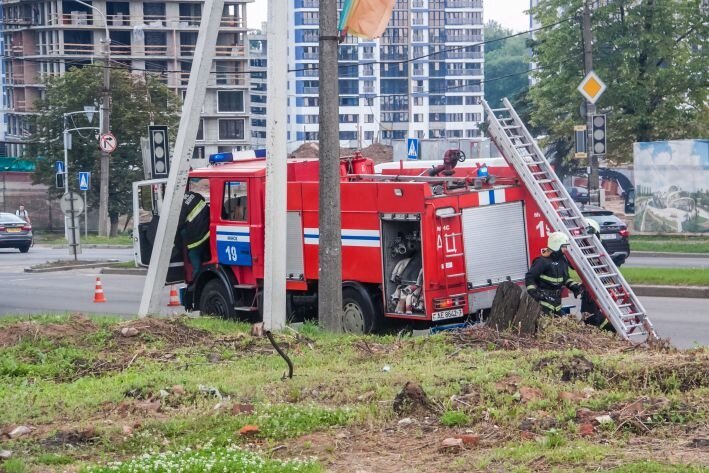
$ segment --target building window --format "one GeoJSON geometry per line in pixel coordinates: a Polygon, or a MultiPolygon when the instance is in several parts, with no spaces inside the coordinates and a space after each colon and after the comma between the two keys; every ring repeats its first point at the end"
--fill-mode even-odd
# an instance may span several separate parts
{"type": "Polygon", "coordinates": [[[204,119],[200,119],[200,120],[196,137],[196,141],[204,141],[204,119]]]}
{"type": "Polygon", "coordinates": [[[193,160],[198,159],[205,159],[205,148],[202,146],[196,146],[195,148],[194,146],[192,158],[193,160]]]}
{"type": "Polygon", "coordinates": [[[219,135],[218,139],[221,141],[228,140],[244,140],[244,119],[219,119],[219,135]]]}
{"type": "Polygon", "coordinates": [[[217,92],[218,96],[218,113],[236,112],[243,113],[244,111],[244,106],[243,91],[225,91],[221,90],[217,92]]]}

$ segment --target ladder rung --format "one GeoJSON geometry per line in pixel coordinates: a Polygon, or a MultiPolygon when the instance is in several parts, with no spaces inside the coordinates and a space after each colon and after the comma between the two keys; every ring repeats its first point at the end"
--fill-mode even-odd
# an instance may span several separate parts
{"type": "Polygon", "coordinates": [[[644,326],[644,324],[640,323],[638,324],[625,325],[624,327],[626,330],[630,330],[644,326]]]}
{"type": "Polygon", "coordinates": [[[574,217],[561,217],[561,220],[573,220],[578,219],[583,217],[572,216],[574,217]]]}
{"type": "Polygon", "coordinates": [[[549,183],[554,182],[553,180],[549,179],[542,179],[540,180],[535,180],[536,183],[541,184],[545,184],[549,183]]]}
{"type": "Polygon", "coordinates": [[[591,266],[594,270],[597,269],[607,268],[610,266],[606,264],[602,264],[604,265],[591,266]]]}
{"type": "Polygon", "coordinates": [[[614,277],[618,276],[618,273],[606,273],[604,274],[597,274],[598,277],[607,278],[614,277]]]}
{"type": "Polygon", "coordinates": [[[497,109],[491,109],[492,112],[497,112],[508,111],[508,109],[506,108],[499,108],[497,109]]]}
{"type": "Polygon", "coordinates": [[[604,288],[608,289],[616,287],[621,287],[621,284],[611,284],[609,285],[604,285],[604,288]]]}
{"type": "Polygon", "coordinates": [[[624,303],[626,304],[622,304],[615,306],[618,308],[623,308],[630,307],[634,304],[628,303],[624,303]]]}
{"type": "Polygon", "coordinates": [[[502,128],[506,130],[511,129],[515,129],[520,128],[520,125],[512,125],[508,126],[503,126],[502,128]]]}
{"type": "Polygon", "coordinates": [[[622,318],[629,318],[641,316],[644,316],[645,314],[641,312],[634,312],[636,313],[624,314],[623,313],[622,318]]]}

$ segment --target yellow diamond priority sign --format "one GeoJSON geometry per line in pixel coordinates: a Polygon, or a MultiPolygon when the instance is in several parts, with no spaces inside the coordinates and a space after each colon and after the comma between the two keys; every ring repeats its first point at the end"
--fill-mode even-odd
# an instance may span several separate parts
{"type": "Polygon", "coordinates": [[[598,77],[594,71],[590,71],[582,81],[577,89],[590,103],[594,104],[600,97],[607,88],[604,82],[598,77]]]}

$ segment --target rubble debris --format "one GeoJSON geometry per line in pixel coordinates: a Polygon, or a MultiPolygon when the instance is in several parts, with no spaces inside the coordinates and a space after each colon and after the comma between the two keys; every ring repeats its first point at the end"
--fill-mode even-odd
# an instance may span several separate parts
{"type": "Polygon", "coordinates": [[[397,415],[422,416],[429,414],[432,409],[432,405],[423,389],[416,383],[408,381],[405,385],[400,393],[394,398],[393,409],[397,415]]]}

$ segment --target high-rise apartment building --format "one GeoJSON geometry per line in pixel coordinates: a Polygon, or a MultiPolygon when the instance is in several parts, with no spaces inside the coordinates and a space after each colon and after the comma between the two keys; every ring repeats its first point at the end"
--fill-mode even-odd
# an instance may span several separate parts
{"type": "MultiPolygon", "coordinates": [[[[4,42],[1,56],[6,78],[2,107],[7,125],[4,139],[9,156],[20,156],[24,141],[30,132],[30,119],[34,104],[44,93],[43,81],[49,77],[62,74],[73,66],[82,66],[101,59],[106,22],[110,33],[112,66],[124,66],[136,74],[157,73],[168,86],[184,96],[194,53],[203,5],[201,1],[86,0],[93,8],[68,0],[1,0],[3,20],[1,28],[4,42]]],[[[250,140],[248,113],[249,76],[248,71],[246,5],[252,0],[226,0],[216,48],[216,55],[204,105],[194,158],[203,158],[209,154],[244,147],[250,140]]]]}
{"type": "Polygon", "coordinates": [[[261,30],[250,31],[248,36],[249,48],[250,86],[250,119],[251,143],[254,148],[265,148],[266,143],[267,131],[266,127],[267,113],[266,103],[267,97],[267,24],[263,22],[261,30]]]}
{"type": "MultiPolygon", "coordinates": [[[[482,120],[483,70],[483,0],[397,0],[388,26],[382,38],[371,41],[348,37],[339,49],[340,137],[342,146],[365,146],[375,141],[401,140],[411,136],[426,139],[449,138],[472,138],[480,136],[479,124],[482,120]]],[[[289,6],[289,107],[288,140],[292,149],[301,142],[317,139],[318,123],[318,0],[289,0],[289,6]]]]}

